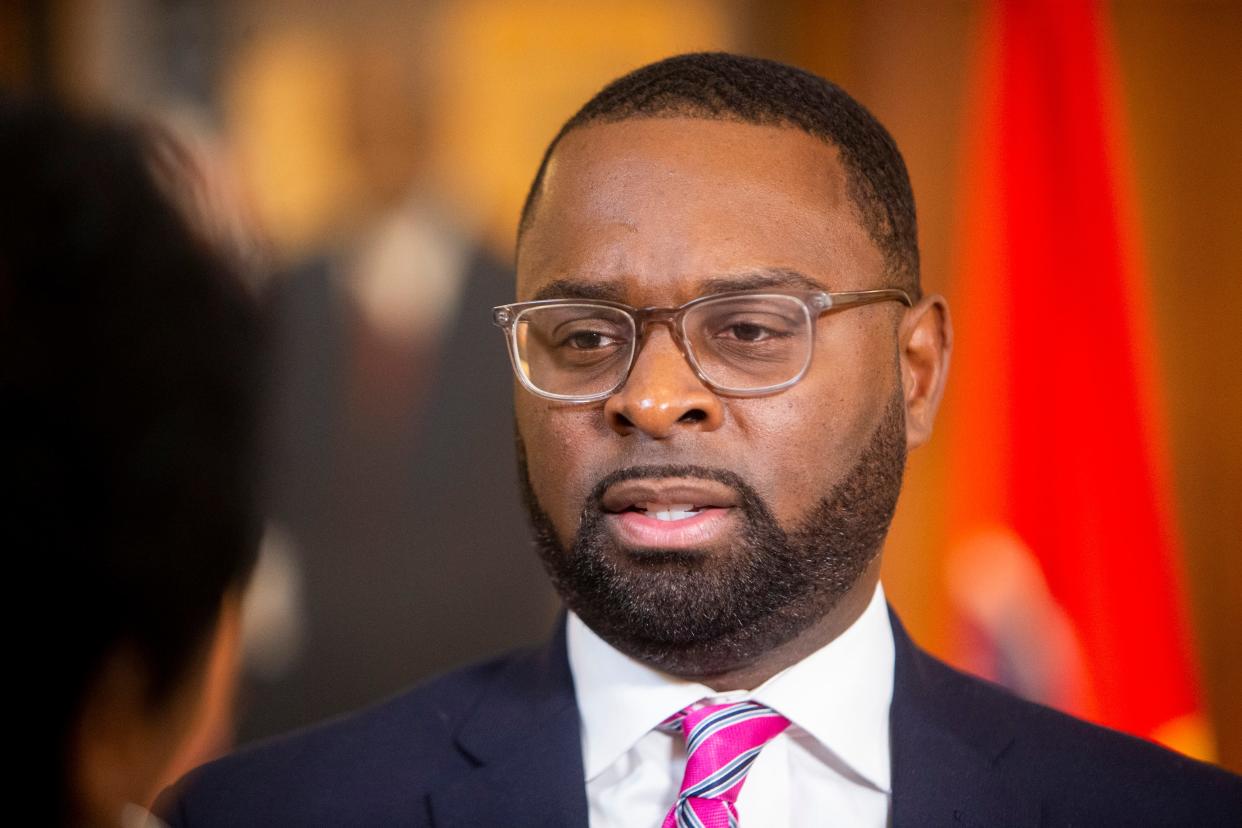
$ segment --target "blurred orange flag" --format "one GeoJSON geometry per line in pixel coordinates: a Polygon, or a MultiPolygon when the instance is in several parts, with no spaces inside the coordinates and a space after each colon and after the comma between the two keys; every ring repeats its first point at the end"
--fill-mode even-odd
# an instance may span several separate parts
{"type": "Polygon", "coordinates": [[[1011,1],[991,6],[981,29],[968,126],[954,306],[958,339],[948,423],[951,441],[949,591],[964,633],[956,661],[1037,700],[1207,759],[1212,743],[1203,722],[1179,569],[1180,557],[1154,366],[1151,324],[1129,173],[1119,86],[1105,10],[1093,2],[1011,1]]]}

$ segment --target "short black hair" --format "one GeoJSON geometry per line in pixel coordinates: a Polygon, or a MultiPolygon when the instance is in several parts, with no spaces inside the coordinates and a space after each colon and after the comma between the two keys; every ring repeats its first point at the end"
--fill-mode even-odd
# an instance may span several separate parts
{"type": "Polygon", "coordinates": [[[866,108],[835,84],[802,69],[768,59],[714,52],[678,55],[640,68],[608,84],[564,124],[548,147],[526,198],[519,225],[519,238],[532,221],[549,161],[559,142],[572,130],[594,123],[610,123],[635,118],[689,117],[798,128],[837,148],[846,173],[848,190],[864,227],[883,255],[889,280],[917,297],[920,293],[919,257],[914,199],[905,163],[891,135],[866,108]]]}
{"type": "Polygon", "coordinates": [[[71,788],[65,776],[78,717],[98,672],[119,647],[130,648],[143,664],[148,704],[155,710],[179,687],[205,646],[228,589],[243,584],[255,560],[260,521],[254,495],[263,340],[260,309],[225,258],[207,245],[163,191],[153,173],[149,128],[64,112],[55,106],[0,96],[0,175],[6,204],[0,227],[0,548],[5,551],[10,595],[26,605],[16,635],[28,637],[32,663],[18,662],[30,708],[41,713],[34,729],[35,778],[52,787],[52,797],[37,807],[61,807],[60,822],[71,819],[71,788]]]}

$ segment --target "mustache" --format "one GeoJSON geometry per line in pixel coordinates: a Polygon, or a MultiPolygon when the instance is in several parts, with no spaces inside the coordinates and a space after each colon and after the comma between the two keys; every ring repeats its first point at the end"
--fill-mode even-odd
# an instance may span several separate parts
{"type": "MultiPolygon", "coordinates": [[[[585,498],[580,512],[579,537],[596,532],[604,516],[602,501],[603,494],[611,486],[627,480],[680,477],[710,480],[731,488],[737,495],[737,506],[751,525],[778,526],[770,507],[757,490],[738,474],[727,469],[682,463],[678,464],[641,464],[620,468],[599,479],[585,498]]],[[[527,448],[514,420],[514,433],[521,498],[539,542],[555,547],[561,546],[550,519],[535,495],[529,472],[527,448]]]]}
{"type": "Polygon", "coordinates": [[[729,470],[696,465],[679,464],[675,465],[639,465],[626,467],[609,473],[596,483],[586,498],[583,511],[589,513],[602,511],[602,496],[612,486],[625,481],[641,479],[680,478],[709,480],[726,486],[737,493],[739,504],[746,513],[753,515],[771,516],[769,508],[757,491],[739,475],[729,470]]]}

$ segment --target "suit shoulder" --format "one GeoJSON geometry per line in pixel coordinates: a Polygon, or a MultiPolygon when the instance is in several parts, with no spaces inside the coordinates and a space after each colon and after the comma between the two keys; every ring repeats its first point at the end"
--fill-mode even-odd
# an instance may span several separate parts
{"type": "Polygon", "coordinates": [[[442,778],[469,765],[469,759],[456,749],[453,737],[456,726],[509,666],[530,656],[528,651],[519,651],[444,674],[369,707],[254,744],[195,769],[162,794],[154,810],[173,825],[277,824],[334,825],[357,823],[359,802],[382,803],[408,818],[424,809],[423,796],[442,778]]]}
{"type": "Polygon", "coordinates": [[[1085,816],[1104,824],[1144,813],[1150,824],[1162,824],[1160,815],[1166,815],[1177,823],[1194,814],[1202,825],[1242,825],[1242,777],[1140,738],[1091,723],[1019,697],[993,683],[959,671],[922,652],[915,668],[925,683],[936,690],[930,694],[941,705],[940,716],[956,719],[958,731],[994,757],[994,764],[1027,791],[1038,791],[1054,824],[1083,822],[1085,816]]]}

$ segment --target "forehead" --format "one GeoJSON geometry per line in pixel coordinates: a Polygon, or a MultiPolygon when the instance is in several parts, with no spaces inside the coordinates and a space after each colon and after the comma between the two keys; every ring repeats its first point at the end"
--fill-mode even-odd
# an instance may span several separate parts
{"type": "Polygon", "coordinates": [[[579,128],[566,135],[550,160],[536,212],[522,239],[518,259],[518,298],[527,300],[553,282],[606,283],[611,292],[633,304],[681,302],[700,294],[705,287],[737,275],[770,272],[795,272],[830,290],[879,286],[883,258],[861,226],[847,192],[847,179],[835,148],[799,129],[687,118],[634,119],[579,128]]]}

